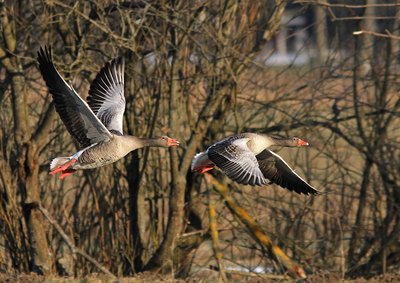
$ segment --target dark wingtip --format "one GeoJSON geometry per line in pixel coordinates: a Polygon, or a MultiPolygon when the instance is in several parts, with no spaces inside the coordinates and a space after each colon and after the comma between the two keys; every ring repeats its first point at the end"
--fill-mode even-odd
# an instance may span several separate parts
{"type": "Polygon", "coordinates": [[[321,195],[325,195],[330,193],[330,192],[325,190],[323,191],[312,188],[314,189],[314,191],[309,193],[316,196],[319,195],[317,196],[321,195]]]}
{"type": "Polygon", "coordinates": [[[52,62],[52,54],[51,47],[46,45],[45,44],[43,49],[43,46],[40,46],[40,48],[37,53],[37,59],[39,63],[40,64],[52,62]]]}
{"type": "Polygon", "coordinates": [[[302,194],[309,196],[316,196],[324,194],[325,192],[320,191],[312,187],[305,190],[300,190],[294,191],[297,193],[301,195],[302,194]]]}

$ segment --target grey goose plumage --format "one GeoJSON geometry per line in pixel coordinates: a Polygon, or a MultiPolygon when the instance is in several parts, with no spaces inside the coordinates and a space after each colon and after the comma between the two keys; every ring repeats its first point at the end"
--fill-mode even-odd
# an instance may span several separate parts
{"type": "Polygon", "coordinates": [[[244,134],[235,135],[228,137],[212,145],[205,151],[196,155],[192,162],[192,171],[203,173],[217,166],[230,178],[238,183],[246,185],[261,186],[271,183],[274,183],[282,187],[300,194],[316,194],[319,192],[298,175],[279,155],[267,148],[273,145],[277,145],[293,147],[296,146],[307,146],[308,143],[296,137],[290,138],[284,138],[259,134],[249,133],[242,133],[244,134]]]}
{"type": "Polygon", "coordinates": [[[179,145],[179,141],[165,136],[157,138],[139,138],[128,135],[123,135],[123,114],[125,110],[124,83],[124,59],[115,59],[105,65],[98,74],[91,85],[87,104],[62,77],[57,70],[52,60],[50,47],[38,50],[38,57],[39,69],[53,99],[56,110],[71,136],[76,140],[79,145],[80,150],[71,156],[67,157],[56,157],[50,164],[51,175],[61,172],[60,178],[64,178],[79,169],[88,169],[100,167],[117,161],[133,150],[147,146],[157,146],[166,147],[179,145]]]}
{"type": "Polygon", "coordinates": [[[108,129],[103,125],[96,115],[92,112],[87,104],[68,83],[64,80],[55,67],[51,57],[51,49],[46,47],[44,48],[46,49],[40,48],[38,55],[39,69],[53,99],[56,110],[71,136],[78,142],[80,147],[86,147],[98,142],[109,140],[112,136],[108,129]]]}
{"type": "Polygon", "coordinates": [[[122,124],[123,126],[123,114],[125,110],[124,81],[124,67],[125,63],[123,58],[119,58],[105,65],[101,70],[91,85],[89,91],[89,95],[87,98],[88,104],[93,112],[110,131],[122,135],[123,131],[122,124]]]}

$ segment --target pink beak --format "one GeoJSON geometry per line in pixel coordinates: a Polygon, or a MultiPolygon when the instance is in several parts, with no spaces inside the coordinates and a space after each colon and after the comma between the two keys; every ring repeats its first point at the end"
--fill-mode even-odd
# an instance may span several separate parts
{"type": "Polygon", "coordinates": [[[180,144],[181,143],[177,140],[172,138],[168,138],[167,141],[167,146],[179,146],[180,144]]]}
{"type": "Polygon", "coordinates": [[[303,140],[299,139],[298,142],[298,146],[309,146],[309,143],[303,140]]]}

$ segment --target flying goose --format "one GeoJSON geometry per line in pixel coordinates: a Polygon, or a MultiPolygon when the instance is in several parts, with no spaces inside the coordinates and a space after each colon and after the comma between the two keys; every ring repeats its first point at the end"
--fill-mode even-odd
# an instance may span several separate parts
{"type": "Polygon", "coordinates": [[[124,85],[124,59],[115,59],[105,65],[100,71],[91,85],[86,103],[70,85],[61,77],[52,60],[51,49],[46,47],[38,50],[38,57],[39,69],[53,99],[56,110],[71,136],[76,140],[79,145],[80,150],[69,157],[58,157],[53,159],[50,165],[50,174],[61,172],[60,180],[72,174],[77,170],[97,168],[115,162],[134,150],[148,146],[161,147],[178,146],[180,141],[164,136],[157,138],[140,138],[129,135],[123,135],[123,115],[125,108],[124,85]]]}
{"type": "Polygon", "coordinates": [[[191,168],[193,172],[203,173],[212,169],[216,166],[220,168],[227,176],[238,183],[246,185],[261,186],[270,183],[274,183],[282,187],[300,194],[316,194],[320,192],[314,188],[303,179],[277,154],[267,148],[273,145],[277,145],[289,147],[309,146],[308,142],[302,140],[296,137],[287,138],[251,133],[242,133],[244,134],[233,135],[213,144],[204,152],[198,153],[194,158],[192,162],[191,168]]]}

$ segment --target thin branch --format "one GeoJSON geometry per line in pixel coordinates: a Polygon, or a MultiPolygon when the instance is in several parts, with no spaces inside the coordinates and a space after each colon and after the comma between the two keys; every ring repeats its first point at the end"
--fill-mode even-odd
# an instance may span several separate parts
{"type": "Polygon", "coordinates": [[[71,250],[74,255],[77,254],[81,255],[83,257],[94,265],[103,272],[108,275],[114,279],[118,278],[113,274],[106,268],[93,258],[87,254],[82,250],[74,245],[58,223],[52,218],[47,210],[40,205],[39,204],[38,208],[47,219],[53,226],[57,231],[71,250]]]}
{"type": "Polygon", "coordinates": [[[386,29],[386,33],[381,33],[370,31],[361,30],[353,32],[353,35],[357,35],[356,36],[365,34],[372,35],[379,37],[388,38],[393,39],[400,40],[400,36],[397,36],[392,34],[387,30],[386,29]]]}
{"type": "Polygon", "coordinates": [[[379,20],[389,20],[396,19],[396,17],[394,16],[375,16],[369,17],[363,16],[359,16],[341,17],[336,17],[336,16],[331,20],[336,21],[341,21],[358,20],[370,19],[379,20]]]}

